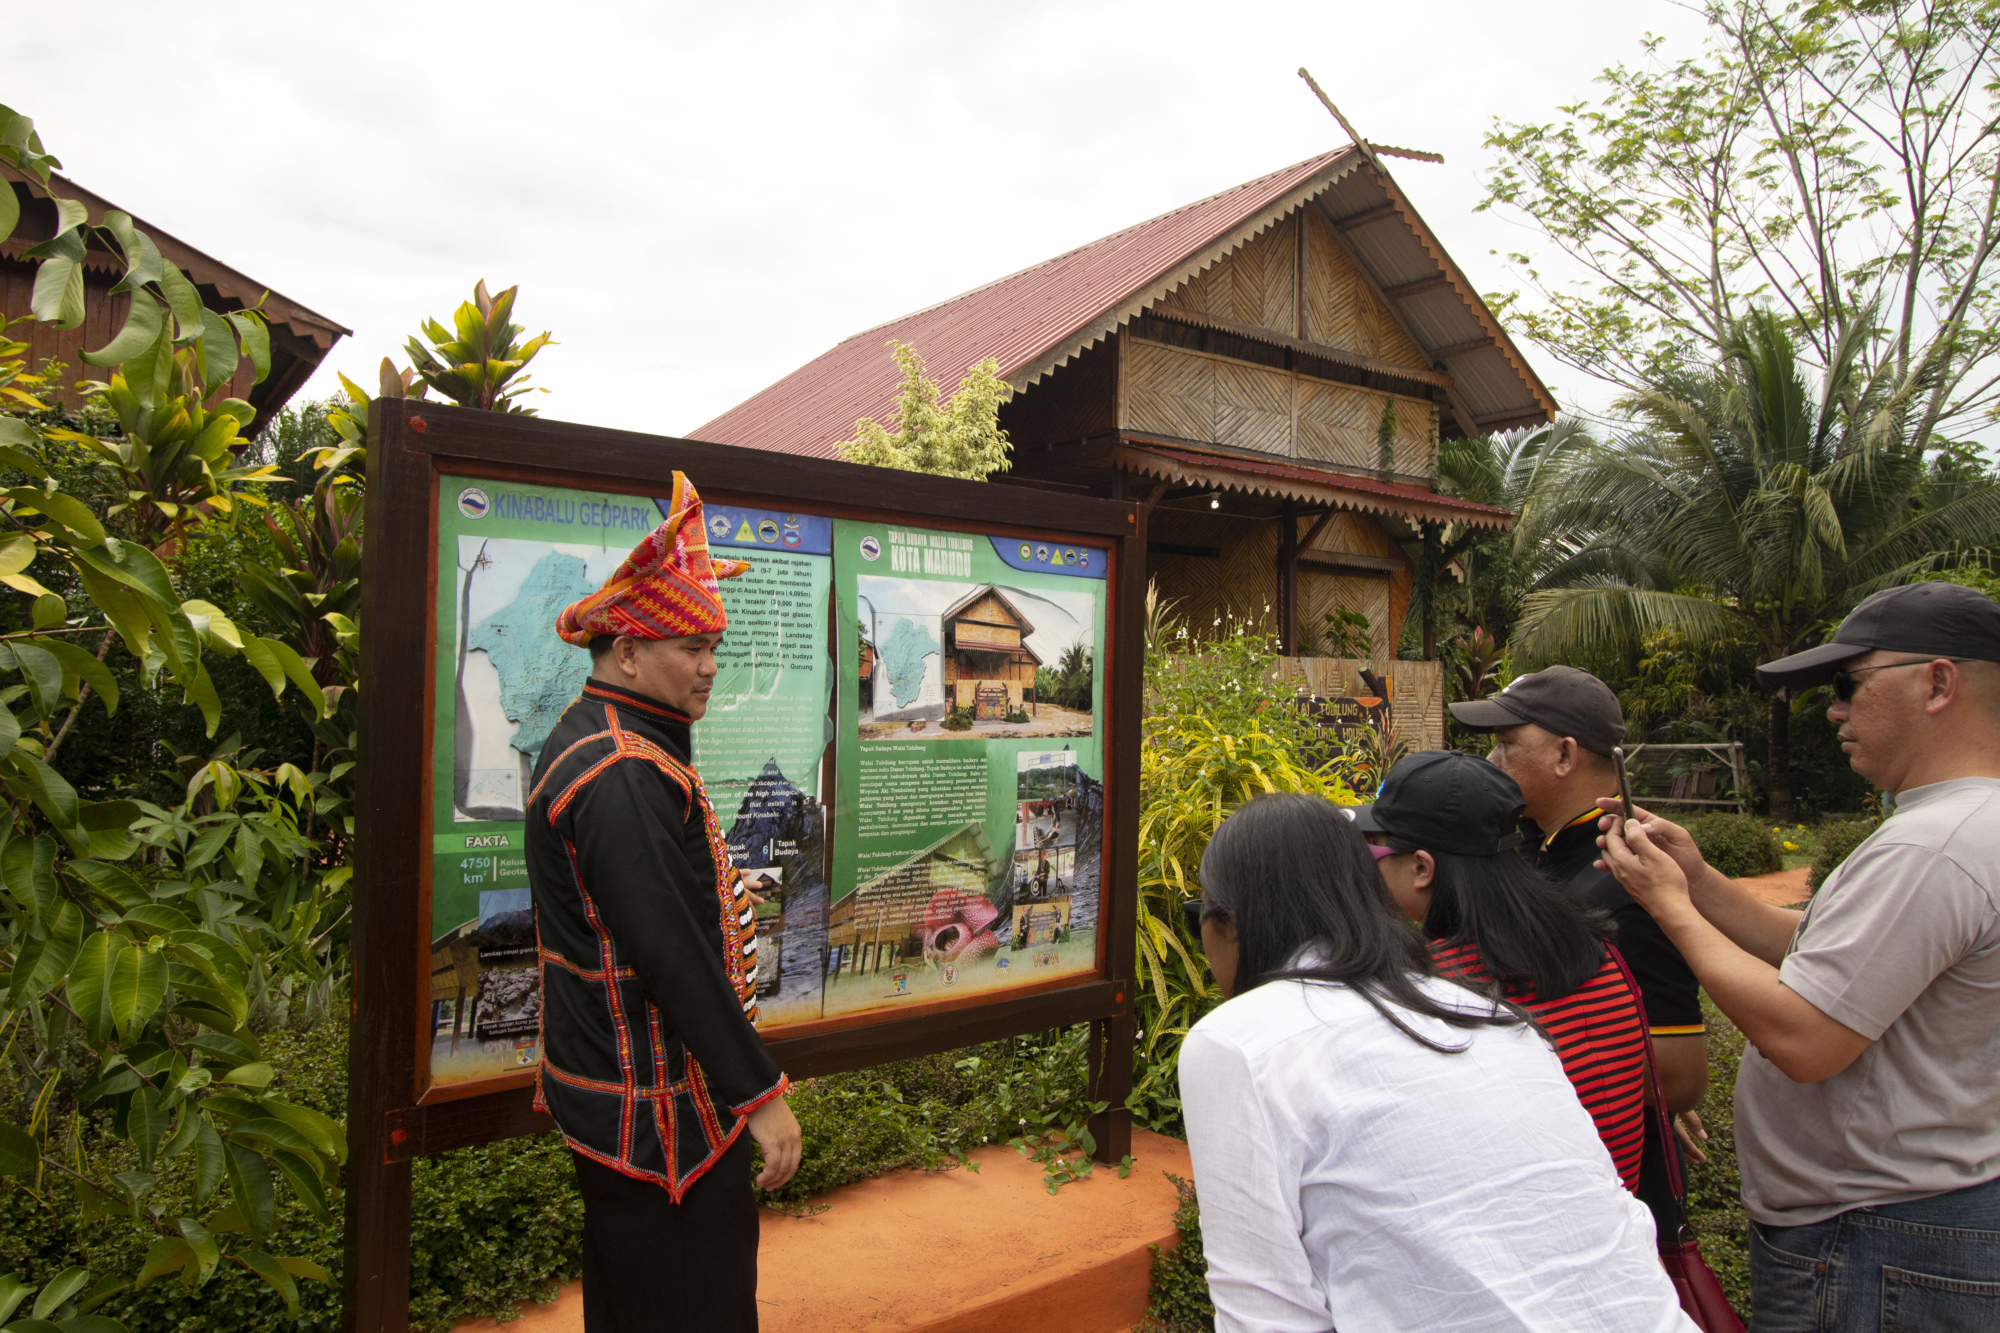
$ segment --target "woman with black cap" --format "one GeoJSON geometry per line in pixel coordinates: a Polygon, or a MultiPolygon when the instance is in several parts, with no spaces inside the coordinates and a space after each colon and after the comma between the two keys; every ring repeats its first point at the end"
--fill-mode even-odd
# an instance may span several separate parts
{"type": "Polygon", "coordinates": [[[1546,1031],[1628,1190],[1638,1189],[1645,1124],[1648,1037],[1643,1010],[1623,964],[1608,941],[1610,918],[1581,904],[1514,852],[1524,799],[1514,780],[1481,758],[1436,750],[1410,756],[1393,767],[1372,806],[1353,807],[1356,824],[1366,833],[1395,904],[1423,930],[1440,973],[1519,1005],[1546,1031]]]}
{"type": "Polygon", "coordinates": [[[1395,910],[1360,831],[1330,802],[1299,795],[1263,795],[1238,808],[1218,829],[1201,862],[1200,935],[1225,1001],[1191,1028],[1180,1055],[1180,1088],[1202,1212],[1202,1236],[1218,1333],[1389,1330],[1665,1333],[1692,1329],[1655,1254],[1650,1216],[1621,1184],[1554,1052],[1517,1009],[1435,975],[1423,936],[1395,910]]]}

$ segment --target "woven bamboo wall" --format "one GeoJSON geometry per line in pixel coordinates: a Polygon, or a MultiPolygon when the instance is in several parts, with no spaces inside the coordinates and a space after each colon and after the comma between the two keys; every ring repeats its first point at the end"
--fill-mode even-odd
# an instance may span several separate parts
{"type": "Polygon", "coordinates": [[[1391,726],[1419,750],[1444,749],[1444,701],[1441,663],[1386,660],[1367,661],[1318,657],[1280,658],[1272,673],[1277,680],[1292,682],[1307,693],[1322,696],[1353,696],[1360,685],[1359,669],[1366,668],[1391,681],[1391,726]]]}
{"type": "MultiPolygon", "coordinates": [[[[1301,648],[1309,652],[1322,645],[1326,615],[1341,606],[1366,615],[1372,629],[1375,656],[1388,658],[1399,640],[1409,592],[1409,572],[1376,574],[1328,571],[1301,561],[1297,587],[1297,621],[1301,648]]],[[[1334,555],[1349,554],[1403,560],[1400,550],[1377,523],[1362,514],[1339,513],[1330,520],[1305,551],[1334,555]]],[[[1299,519],[1298,539],[1311,529],[1313,520],[1299,519]]]]}
{"type": "Polygon", "coordinates": [[[1297,225],[1299,215],[1295,213],[1265,230],[1164,298],[1158,308],[1167,315],[1179,310],[1247,323],[1290,337],[1298,337],[1297,225]]]}
{"type": "Polygon", "coordinates": [[[1429,476],[1436,470],[1436,407],[1426,401],[1315,379],[1298,373],[1134,338],[1126,344],[1125,429],[1323,462],[1348,469],[1373,471],[1378,465],[1377,438],[1386,402],[1395,402],[1394,471],[1407,476],[1429,476]]]}
{"type": "Polygon", "coordinates": [[[1307,267],[1305,301],[1306,329],[1298,336],[1336,348],[1420,368],[1429,368],[1430,362],[1403,329],[1352,260],[1335,231],[1317,206],[1305,208],[1307,267]]]}
{"type": "MultiPolygon", "coordinates": [[[[1277,564],[1281,535],[1278,522],[1247,519],[1221,511],[1162,508],[1149,517],[1148,542],[1216,550],[1216,556],[1149,552],[1148,571],[1164,598],[1175,600],[1174,612],[1196,632],[1207,633],[1219,618],[1247,619],[1277,632],[1277,564]]],[[[1408,570],[1380,575],[1332,571],[1301,563],[1298,570],[1298,623],[1303,646],[1319,645],[1327,613],[1337,605],[1348,606],[1369,618],[1377,654],[1386,658],[1400,638],[1411,587],[1408,570]]],[[[1323,528],[1309,549],[1328,554],[1398,558],[1401,552],[1372,517],[1341,512],[1323,528]]],[[[1312,525],[1312,519],[1295,519],[1300,539],[1312,525]]]]}
{"type": "Polygon", "coordinates": [[[1148,542],[1217,549],[1218,556],[1195,556],[1150,552],[1147,566],[1164,599],[1174,600],[1173,613],[1188,625],[1192,633],[1208,634],[1217,619],[1234,618],[1259,622],[1276,632],[1277,563],[1279,536],[1278,525],[1206,510],[1158,509],[1148,518],[1148,542]]]}
{"type": "Polygon", "coordinates": [[[999,407],[999,423],[1018,449],[1049,443],[1065,443],[1115,430],[1117,353],[1115,341],[1110,338],[1078,354],[1024,393],[1016,394],[999,407]]]}

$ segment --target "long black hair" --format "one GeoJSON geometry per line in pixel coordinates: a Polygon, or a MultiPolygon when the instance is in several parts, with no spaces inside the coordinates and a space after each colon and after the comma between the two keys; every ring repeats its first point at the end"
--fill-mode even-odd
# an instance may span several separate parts
{"type": "Polygon", "coordinates": [[[1487,973],[1510,995],[1531,992],[1536,1001],[1554,1001],[1570,995],[1599,971],[1605,958],[1605,944],[1613,926],[1607,914],[1582,904],[1517,853],[1506,851],[1494,856],[1477,857],[1431,852],[1436,865],[1430,902],[1422,927],[1424,935],[1449,947],[1473,946],[1487,973]]]}
{"type": "Polygon", "coordinates": [[[1522,1014],[1501,1001],[1485,1012],[1460,1010],[1438,1001],[1416,983],[1435,974],[1424,938],[1395,908],[1364,838],[1332,803],[1298,794],[1267,794],[1254,797],[1225,819],[1211,840],[1201,862],[1204,914],[1233,922],[1238,937],[1238,993],[1272,981],[1292,979],[1351,987],[1403,1034],[1433,1050],[1456,1053],[1466,1048],[1439,1043],[1415,1031],[1396,1011],[1417,1015],[1463,1030],[1521,1024],[1522,1014]]]}

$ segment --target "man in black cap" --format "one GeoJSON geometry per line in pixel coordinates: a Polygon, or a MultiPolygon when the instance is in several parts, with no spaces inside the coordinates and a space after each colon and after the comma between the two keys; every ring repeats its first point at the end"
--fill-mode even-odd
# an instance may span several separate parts
{"type": "Polygon", "coordinates": [[[1526,801],[1523,831],[1530,835],[1528,857],[1585,902],[1610,914],[1617,928],[1616,944],[1639,984],[1669,1112],[1690,1115],[1682,1132],[1700,1134],[1699,1121],[1690,1118],[1705,1094],[1707,1075],[1705,1024],[1695,975],[1660,926],[1597,862],[1598,799],[1619,790],[1610,751],[1624,740],[1625,725],[1618,697],[1595,675],[1569,666],[1554,666],[1520,677],[1489,699],[1450,704],[1455,719],[1470,729],[1496,733],[1490,760],[1518,784],[1526,801]]]}
{"type": "Polygon", "coordinates": [[[1737,1078],[1735,1130],[1749,1234],[1756,1329],[2000,1328],[2000,604],[1966,587],[1927,582],[1888,590],[1864,599],[1825,646],[1758,667],[1766,683],[1793,690],[1832,685],[1829,713],[1854,770],[1896,796],[1895,811],[1831,876],[1802,913],[1770,906],[1706,865],[1685,830],[1656,816],[1604,820],[1604,860],[1680,948],[1714,1000],[1750,1040],[1737,1078]]]}

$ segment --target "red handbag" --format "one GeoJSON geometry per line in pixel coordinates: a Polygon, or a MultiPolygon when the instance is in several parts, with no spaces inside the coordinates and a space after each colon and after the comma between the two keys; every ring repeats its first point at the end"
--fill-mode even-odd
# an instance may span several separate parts
{"type": "MultiPolygon", "coordinates": [[[[1745,1328],[1703,1255],[1684,1214],[1685,1186],[1670,1117],[1665,1110],[1664,1092],[1654,1060],[1649,1034],[1646,1053],[1647,1073],[1653,1096],[1647,1111],[1659,1140],[1679,1224],[1677,1237],[1660,1236],[1657,1243],[1660,1259],[1671,1280],[1684,1313],[1705,1333],[1745,1333],[1745,1328]]],[[[1636,997],[1640,988],[1617,949],[1607,946],[1636,997]]]]}

